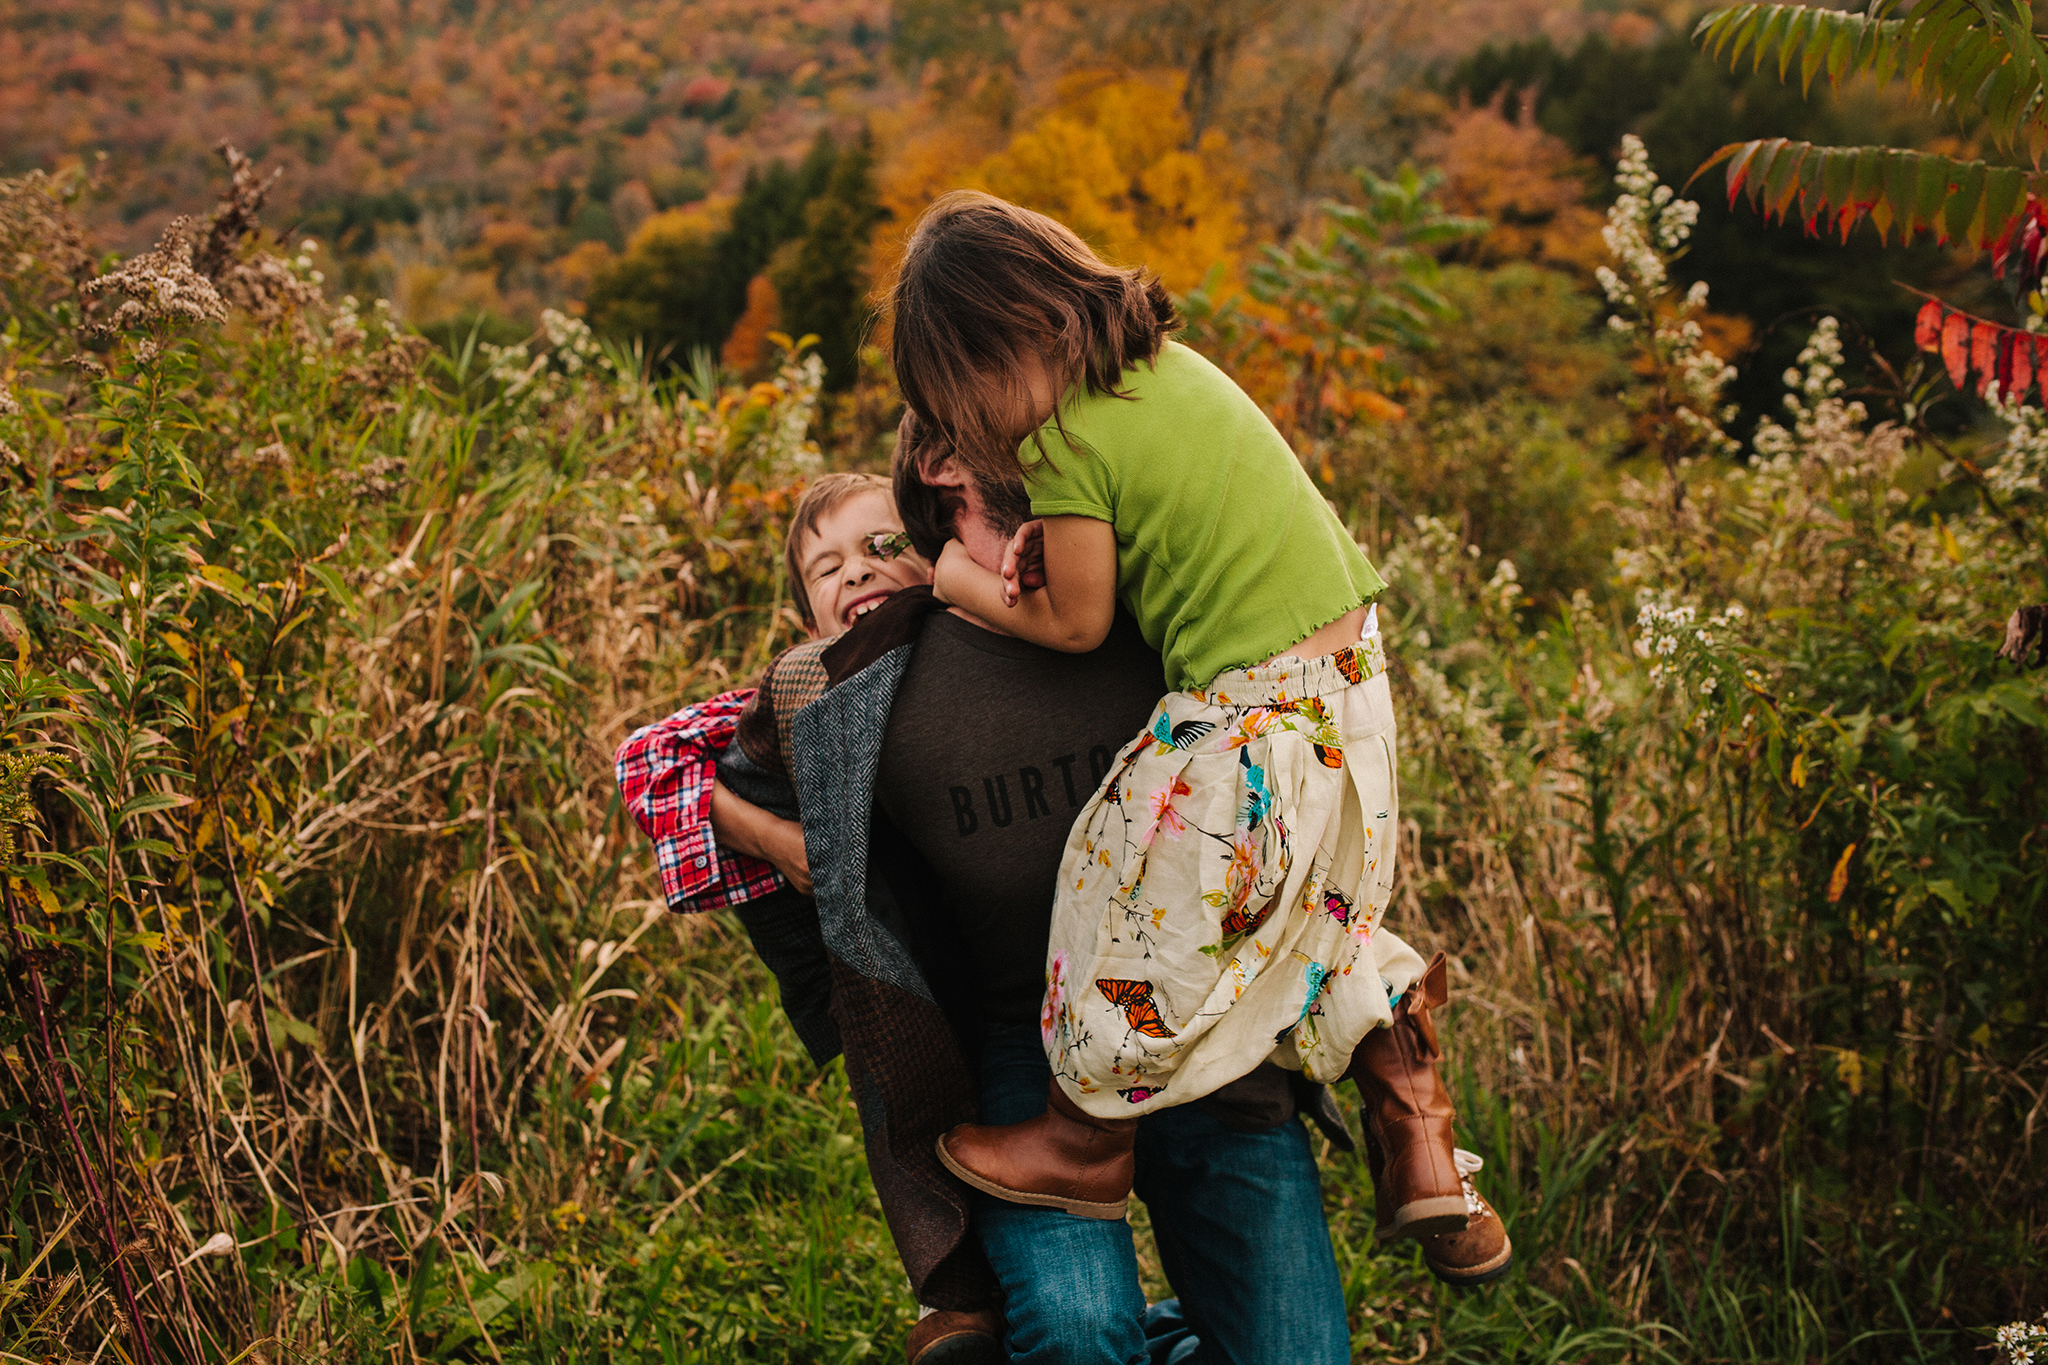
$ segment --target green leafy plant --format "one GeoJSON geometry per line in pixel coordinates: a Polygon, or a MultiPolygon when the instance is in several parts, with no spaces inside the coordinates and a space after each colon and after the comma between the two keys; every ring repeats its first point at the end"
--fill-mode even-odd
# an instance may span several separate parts
{"type": "MultiPolygon", "coordinates": [[[[1803,91],[1822,73],[1836,87],[1851,76],[1870,75],[1881,83],[1902,77],[1913,96],[1933,111],[1952,111],[1976,119],[1997,144],[2030,156],[2048,139],[2048,51],[2033,32],[2030,8],[2014,0],[1927,0],[1908,9],[1897,0],[1873,0],[1862,14],[1801,5],[1745,4],[1714,11],[1701,20],[1694,37],[1714,53],[1738,64],[1746,54],[1754,71],[1774,58],[1780,78],[1791,79],[1795,69],[1803,91]]],[[[1883,235],[1896,226],[1906,242],[1919,232],[1987,248],[2006,233],[2041,184],[2040,176],[2023,168],[1887,147],[1828,147],[1773,137],[1723,146],[1700,169],[1726,162],[1729,199],[1744,194],[1769,217],[1797,213],[1811,232],[1825,221],[1844,236],[1867,215],[1883,235]]]]}

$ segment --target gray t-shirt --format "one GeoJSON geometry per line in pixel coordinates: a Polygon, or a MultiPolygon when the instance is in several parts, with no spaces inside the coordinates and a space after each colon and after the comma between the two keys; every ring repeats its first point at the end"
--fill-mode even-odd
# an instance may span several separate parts
{"type": "Polygon", "coordinates": [[[940,895],[965,948],[982,1014],[991,1024],[1036,1021],[1043,993],[1043,969],[1060,858],[1076,815],[1103,780],[1120,748],[1140,733],[1166,689],[1160,662],[1129,616],[1119,611],[1106,642],[1088,654],[1064,654],[990,631],[949,612],[929,617],[897,693],[883,743],[874,794],[886,818],[927,862],[939,881],[940,895]]]}

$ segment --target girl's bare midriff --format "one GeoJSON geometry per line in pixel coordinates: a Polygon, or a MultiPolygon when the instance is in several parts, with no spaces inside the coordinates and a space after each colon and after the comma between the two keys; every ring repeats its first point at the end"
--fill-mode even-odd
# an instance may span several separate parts
{"type": "Polygon", "coordinates": [[[1345,647],[1359,643],[1370,606],[1360,605],[1275,657],[1293,656],[1305,660],[1313,659],[1332,654],[1345,647]]]}

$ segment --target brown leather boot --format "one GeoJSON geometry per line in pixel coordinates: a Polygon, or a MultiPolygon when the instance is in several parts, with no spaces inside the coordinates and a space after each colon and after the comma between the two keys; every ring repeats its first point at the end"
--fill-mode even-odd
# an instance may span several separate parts
{"type": "Polygon", "coordinates": [[[1002,1342],[1002,1322],[992,1310],[974,1311],[934,1310],[919,1319],[906,1340],[906,1352],[909,1365],[1007,1365],[1008,1353],[1002,1342]]]}
{"type": "Polygon", "coordinates": [[[1455,1161],[1467,1199],[1470,1221],[1465,1231],[1446,1233],[1421,1239],[1425,1262],[1438,1279],[1454,1287],[1469,1287],[1488,1283],[1506,1274],[1514,1261],[1513,1245],[1500,1218],[1475,1187],[1472,1178],[1483,1165],[1483,1160],[1472,1152],[1456,1148],[1455,1161]]]}
{"type": "Polygon", "coordinates": [[[1442,1058],[1432,1014],[1447,1001],[1447,958],[1440,952],[1395,1007],[1392,1027],[1371,1031],[1356,1048],[1345,1076],[1358,1084],[1369,1149],[1378,1154],[1374,1175],[1380,1239],[1414,1236],[1420,1238],[1466,1230],[1470,1216],[1453,1155],[1454,1107],[1436,1066],[1442,1058]]]}
{"type": "MultiPolygon", "coordinates": [[[[1502,1221],[1473,1184],[1472,1177],[1484,1164],[1479,1156],[1463,1149],[1454,1149],[1454,1160],[1466,1198],[1468,1218],[1467,1228],[1419,1238],[1426,1265],[1439,1280],[1458,1289],[1486,1284],[1506,1274],[1514,1260],[1513,1246],[1502,1221]]],[[[1384,1173],[1385,1155],[1369,1134],[1366,1146],[1368,1163],[1375,1187],[1377,1234],[1385,1238],[1391,1225],[1392,1209],[1384,1173]]]]}
{"type": "Polygon", "coordinates": [[[1081,1216],[1110,1220],[1125,1218],[1134,1172],[1133,1146],[1138,1119],[1098,1119],[1075,1105],[1055,1079],[1050,1085],[1047,1109],[1042,1115],[1022,1123],[1003,1126],[960,1124],[937,1139],[937,1155],[944,1166],[971,1187],[1010,1202],[1050,1207],[1081,1216]]]}

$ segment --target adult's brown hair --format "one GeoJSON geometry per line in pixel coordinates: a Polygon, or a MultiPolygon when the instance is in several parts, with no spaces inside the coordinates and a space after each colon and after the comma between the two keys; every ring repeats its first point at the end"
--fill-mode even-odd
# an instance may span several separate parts
{"type": "Polygon", "coordinates": [[[1012,429],[1028,389],[1025,377],[1034,358],[1044,365],[1058,396],[1075,389],[1122,396],[1117,384],[1126,368],[1152,361],[1180,321],[1164,285],[1143,269],[1112,267],[1062,223],[985,193],[955,190],[934,201],[913,229],[891,298],[893,362],[898,383],[911,410],[942,433],[956,463],[991,480],[1015,477],[1017,445],[1030,431],[1012,429]]]}
{"type": "MultiPolygon", "coordinates": [[[[898,441],[892,460],[893,489],[899,516],[915,550],[935,565],[948,540],[956,537],[956,520],[963,509],[963,499],[951,489],[934,487],[925,482],[925,473],[951,449],[930,424],[922,422],[907,408],[899,426],[898,441]]],[[[1008,539],[1031,517],[1029,495],[1014,459],[997,477],[988,477],[978,470],[968,470],[991,530],[1008,539]]]]}

